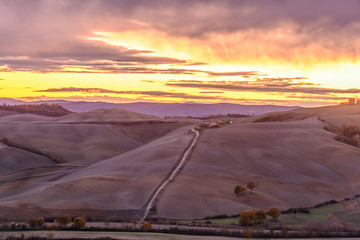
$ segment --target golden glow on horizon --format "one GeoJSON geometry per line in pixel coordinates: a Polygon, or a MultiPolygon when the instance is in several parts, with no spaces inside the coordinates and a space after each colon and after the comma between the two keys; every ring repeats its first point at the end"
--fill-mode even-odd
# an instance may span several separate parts
{"type": "MultiPolygon", "coordinates": [[[[165,82],[171,80],[182,80],[215,81],[236,81],[253,80],[235,76],[209,76],[205,73],[199,72],[192,75],[186,74],[123,74],[99,73],[75,73],[79,71],[88,70],[83,66],[69,66],[62,68],[69,73],[55,72],[51,73],[17,72],[7,72],[7,66],[0,66],[0,80],[1,87],[0,92],[2,97],[19,98],[26,97],[30,100],[45,98],[73,99],[100,100],[115,102],[130,101],[157,101],[180,102],[188,101],[207,102],[252,102],[262,103],[262,99],[267,102],[281,103],[293,105],[298,104],[302,101],[312,101],[309,95],[298,93],[293,94],[265,92],[221,90],[164,86],[165,82]],[[109,89],[115,91],[159,91],[173,93],[182,93],[194,96],[185,98],[168,96],[153,96],[144,94],[112,93],[103,93],[95,91],[81,92],[36,92],[51,88],[70,88],[94,88],[109,89]],[[142,80],[154,80],[150,83],[142,80]],[[208,93],[214,91],[218,93],[208,93]]],[[[169,36],[162,33],[151,31],[132,32],[132,31],[122,33],[94,32],[99,37],[88,37],[89,41],[101,41],[111,45],[122,46],[132,49],[153,51],[154,52],[141,54],[187,60],[190,64],[204,61],[205,65],[167,64],[154,65],[153,68],[166,70],[167,68],[219,72],[258,71],[265,74],[269,77],[283,77],[287,78],[300,77],[306,77],[307,81],[315,84],[320,87],[346,89],[350,84],[352,88],[360,88],[360,63],[347,61],[337,62],[325,61],[314,64],[310,59],[308,64],[298,66],[296,62],[289,62],[285,64],[281,61],[272,60],[267,57],[259,58],[255,64],[254,59],[246,60],[234,57],[236,51],[241,53],[241,48],[237,47],[231,52],[229,46],[221,45],[224,40],[224,36],[210,36],[215,38],[207,43],[208,39],[188,41],[188,39],[169,36]],[[214,53],[214,48],[219,50],[214,53]]],[[[316,99],[317,104],[323,105],[341,101],[337,100],[316,99]]],[[[358,95],[350,94],[332,94],[328,97],[352,97],[358,95]]],[[[272,39],[282,39],[286,31],[279,31],[272,39]]],[[[230,39],[231,45],[235,45],[235,40],[230,39]]],[[[251,46],[244,46],[244,48],[251,48],[251,46]]]]}

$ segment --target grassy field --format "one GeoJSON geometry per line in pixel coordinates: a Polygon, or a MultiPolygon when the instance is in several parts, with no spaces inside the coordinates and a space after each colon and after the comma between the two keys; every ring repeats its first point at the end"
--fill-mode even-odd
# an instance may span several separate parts
{"type": "MultiPolygon", "coordinates": [[[[346,203],[340,203],[332,204],[324,206],[317,208],[312,208],[309,213],[300,213],[296,214],[290,213],[283,214],[275,221],[269,217],[261,226],[265,226],[270,229],[277,228],[281,228],[282,226],[297,227],[306,226],[316,222],[317,223],[327,223],[337,221],[344,221],[352,223],[360,228],[360,205],[356,206],[359,207],[352,210],[345,208],[349,203],[346,203]]],[[[224,218],[220,219],[216,219],[200,220],[195,222],[203,223],[210,222],[213,224],[228,225],[238,225],[238,218],[224,218]]],[[[352,201],[358,204],[358,201],[354,200],[350,200],[352,201]]]]}

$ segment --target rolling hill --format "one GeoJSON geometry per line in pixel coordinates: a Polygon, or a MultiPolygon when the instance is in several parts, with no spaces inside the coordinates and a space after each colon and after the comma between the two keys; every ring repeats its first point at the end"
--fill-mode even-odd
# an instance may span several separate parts
{"type": "MultiPolygon", "coordinates": [[[[151,116],[117,109],[72,114],[54,118],[25,114],[0,117],[0,137],[4,137],[63,158],[65,163],[58,164],[26,151],[1,144],[0,152],[0,171],[0,213],[14,218],[24,218],[34,215],[55,216],[64,212],[102,218],[138,219],[146,201],[181,156],[192,138],[188,131],[200,122],[190,119],[180,121],[176,119],[166,120],[151,116]]],[[[334,134],[323,128],[331,125],[339,127],[343,124],[360,124],[360,105],[344,105],[311,109],[301,108],[283,112],[277,112],[236,120],[222,127],[201,130],[200,139],[185,166],[159,197],[156,208],[150,217],[161,217],[173,219],[191,219],[224,214],[233,215],[245,209],[264,208],[278,206],[284,210],[294,207],[307,207],[333,199],[338,200],[360,194],[360,148],[334,140],[334,134]],[[235,196],[233,192],[235,185],[246,185],[250,180],[257,185],[252,194],[248,192],[241,196],[235,196]]]]}
{"type": "Polygon", "coordinates": [[[183,117],[187,116],[202,117],[210,115],[223,114],[233,114],[256,115],[272,112],[285,111],[298,108],[299,107],[293,107],[270,105],[248,105],[225,103],[212,104],[190,103],[158,103],[146,102],[124,103],[91,102],[82,101],[76,102],[74,101],[58,100],[41,101],[27,102],[6,98],[0,98],[0,104],[7,104],[11,105],[20,104],[55,104],[60,105],[69,110],[77,113],[93,111],[99,109],[111,109],[118,108],[134,112],[161,117],[169,116],[173,117],[174,116],[183,117]]]}

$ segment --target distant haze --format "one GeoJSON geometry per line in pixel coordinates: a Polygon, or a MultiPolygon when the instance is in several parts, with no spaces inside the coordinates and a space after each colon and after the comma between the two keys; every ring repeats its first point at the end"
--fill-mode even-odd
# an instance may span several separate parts
{"type": "MultiPolygon", "coordinates": [[[[200,117],[219,114],[234,114],[257,115],[270,112],[285,111],[293,109],[298,107],[293,107],[270,105],[246,105],[225,103],[213,104],[189,103],[147,103],[143,102],[131,103],[118,103],[96,102],[87,102],[83,101],[79,102],[66,101],[62,100],[58,100],[54,101],[42,101],[30,102],[30,104],[52,103],[61,105],[67,109],[74,112],[86,112],[98,109],[106,109],[119,108],[131,111],[160,117],[171,116],[177,116],[182,117],[189,116],[200,117]]],[[[8,104],[12,105],[17,104],[29,104],[29,103],[9,98],[0,98],[0,104],[8,104]]]]}

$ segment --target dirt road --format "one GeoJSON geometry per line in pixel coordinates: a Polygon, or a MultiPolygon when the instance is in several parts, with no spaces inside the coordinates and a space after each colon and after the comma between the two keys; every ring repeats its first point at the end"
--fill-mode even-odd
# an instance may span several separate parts
{"type": "Polygon", "coordinates": [[[182,156],[180,161],[177,162],[175,166],[162,182],[160,183],[154,191],[147,203],[144,207],[144,210],[142,215],[140,219],[140,223],[144,221],[148,215],[150,210],[154,205],[154,203],[158,198],[160,194],[166,187],[169,183],[173,181],[180,170],[184,165],[186,161],[190,156],[198,140],[200,135],[199,132],[194,129],[190,130],[195,134],[195,137],[193,138],[191,143],[182,156]]]}

